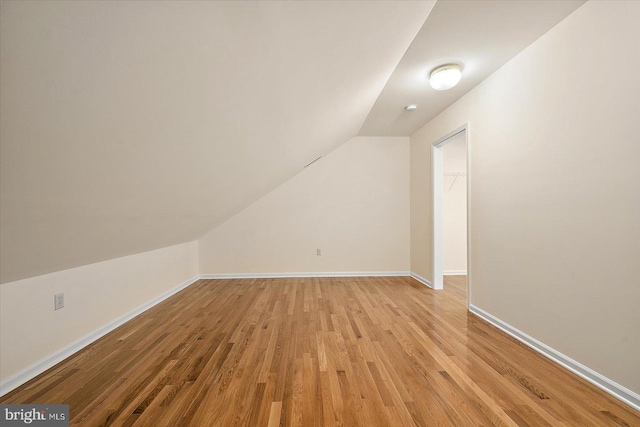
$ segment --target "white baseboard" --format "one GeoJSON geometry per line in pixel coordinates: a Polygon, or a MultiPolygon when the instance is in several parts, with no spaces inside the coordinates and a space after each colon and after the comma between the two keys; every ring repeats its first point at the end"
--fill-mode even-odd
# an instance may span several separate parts
{"type": "Polygon", "coordinates": [[[430,281],[415,273],[411,272],[410,273],[410,277],[414,278],[416,280],[432,289],[435,289],[430,281]]]}
{"type": "Polygon", "coordinates": [[[467,271],[465,270],[445,270],[444,272],[443,270],[443,275],[467,275],[467,271]]]}
{"type": "Polygon", "coordinates": [[[407,271],[349,271],[345,272],[290,272],[268,273],[231,273],[209,274],[201,274],[199,279],[238,279],[261,278],[293,278],[316,277],[363,277],[386,276],[408,276],[411,274],[407,271]]]}
{"type": "Polygon", "coordinates": [[[29,366],[5,379],[0,382],[0,397],[35,377],[105,335],[131,319],[199,280],[197,276],[191,278],[179,285],[167,291],[135,309],[72,343],[43,359],[29,366]]]}
{"type": "Polygon", "coordinates": [[[47,370],[128,321],[138,315],[154,306],[200,279],[250,278],[276,278],[299,277],[355,277],[378,276],[409,276],[409,271],[366,271],[362,272],[316,272],[312,273],[296,272],[292,273],[210,274],[205,274],[193,277],[179,285],[154,298],[141,306],[68,345],[43,359],[0,381],[0,396],[9,392],[47,370]]]}
{"type": "MultiPolygon", "coordinates": [[[[174,288],[169,290],[146,303],[95,331],[79,339],[47,357],[5,379],[0,382],[0,397],[40,374],[128,321],[134,317],[154,306],[200,279],[251,278],[319,277],[400,276],[409,276],[432,289],[431,282],[415,273],[404,271],[378,271],[376,272],[328,272],[306,273],[274,273],[252,274],[205,274],[193,277],[174,288]]],[[[506,323],[474,305],[470,305],[471,312],[500,329],[557,363],[573,372],[615,397],[640,411],[640,395],[609,379],[506,323]]]]}
{"type": "Polygon", "coordinates": [[[615,382],[595,371],[587,367],[556,350],[530,336],[478,307],[471,304],[469,310],[474,314],[508,334],[553,361],[593,384],[609,394],[639,411],[640,409],[640,395],[615,382]]]}

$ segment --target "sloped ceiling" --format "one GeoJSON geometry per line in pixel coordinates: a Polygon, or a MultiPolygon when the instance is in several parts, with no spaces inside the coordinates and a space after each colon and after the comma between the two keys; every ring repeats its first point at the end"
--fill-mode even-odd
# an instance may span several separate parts
{"type": "Polygon", "coordinates": [[[489,0],[475,1],[439,0],[429,15],[423,27],[401,60],[376,102],[359,133],[364,136],[409,136],[444,110],[583,4],[586,0],[556,0],[552,1],[530,0],[489,0]],[[448,91],[437,91],[431,88],[428,81],[429,73],[436,67],[448,63],[456,63],[462,66],[463,78],[457,86],[448,91]],[[404,111],[404,106],[415,103],[419,109],[413,112],[404,111]]]}
{"type": "Polygon", "coordinates": [[[358,132],[386,82],[430,12],[433,2],[3,2],[0,6],[0,222],[0,282],[6,282],[184,242],[196,238],[298,172],[308,162],[342,144],[358,132]]]}

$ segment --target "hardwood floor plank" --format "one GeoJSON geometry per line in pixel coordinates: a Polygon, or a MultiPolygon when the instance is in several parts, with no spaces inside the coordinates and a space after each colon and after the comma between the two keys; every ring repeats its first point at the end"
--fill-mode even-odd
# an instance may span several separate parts
{"type": "Polygon", "coordinates": [[[280,425],[280,417],[282,406],[282,402],[273,402],[271,406],[271,410],[268,421],[268,427],[276,427],[280,425]]]}
{"type": "Polygon", "coordinates": [[[254,279],[202,280],[143,313],[21,387],[0,398],[1,403],[70,403],[71,425],[88,426],[280,426],[501,426],[640,426],[640,414],[466,311],[466,277],[446,277],[444,291],[433,291],[407,277],[254,279]]]}

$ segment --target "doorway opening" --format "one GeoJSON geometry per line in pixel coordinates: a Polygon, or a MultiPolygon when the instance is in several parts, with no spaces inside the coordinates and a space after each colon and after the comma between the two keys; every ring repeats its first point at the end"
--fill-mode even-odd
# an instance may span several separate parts
{"type": "Polygon", "coordinates": [[[434,288],[451,290],[465,300],[468,307],[471,299],[469,273],[469,170],[468,123],[441,138],[433,144],[432,150],[433,216],[433,244],[434,288]]]}

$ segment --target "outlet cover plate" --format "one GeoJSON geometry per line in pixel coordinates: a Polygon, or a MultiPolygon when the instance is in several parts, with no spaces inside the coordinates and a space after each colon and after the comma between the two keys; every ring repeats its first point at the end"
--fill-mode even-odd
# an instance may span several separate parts
{"type": "Polygon", "coordinates": [[[64,306],[64,293],[59,293],[54,295],[54,311],[57,310],[62,309],[64,306]]]}

